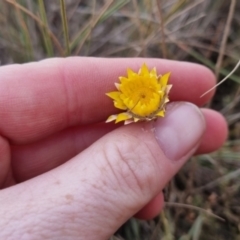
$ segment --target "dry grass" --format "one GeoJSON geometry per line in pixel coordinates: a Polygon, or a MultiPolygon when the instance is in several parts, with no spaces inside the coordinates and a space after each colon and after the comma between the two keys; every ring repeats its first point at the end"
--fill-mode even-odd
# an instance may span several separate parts
{"type": "MultiPolygon", "coordinates": [[[[211,68],[219,79],[228,75],[236,64],[240,57],[240,2],[235,0],[228,1],[186,0],[117,0],[95,0],[61,1],[1,0],[0,5],[0,61],[1,65],[17,62],[24,62],[42,59],[48,57],[73,55],[115,57],[153,57],[160,58],[166,56],[170,59],[183,60],[201,63],[211,68]]],[[[140,221],[132,219],[124,225],[112,239],[139,240],[149,239],[210,240],[240,239],[240,184],[238,180],[240,175],[240,85],[239,69],[224,84],[218,87],[216,95],[211,103],[211,107],[221,112],[227,119],[230,133],[229,138],[224,147],[215,153],[199,156],[191,159],[188,163],[170,184],[166,207],[159,217],[151,221],[140,221]],[[209,213],[214,213],[226,221],[221,220],[209,213]]]]}

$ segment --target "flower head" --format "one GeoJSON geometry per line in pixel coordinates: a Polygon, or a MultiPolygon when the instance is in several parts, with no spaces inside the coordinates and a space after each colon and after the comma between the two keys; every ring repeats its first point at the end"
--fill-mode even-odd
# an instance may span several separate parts
{"type": "Polygon", "coordinates": [[[143,121],[143,120],[148,121],[152,120],[158,117],[164,117],[165,113],[165,106],[168,101],[169,103],[168,94],[172,86],[173,85],[167,85],[170,74],[171,73],[167,73],[163,75],[157,75],[156,68],[154,68],[150,71],[145,63],[143,64],[138,73],[135,72],[130,69],[127,70],[127,77],[119,77],[120,83],[115,84],[118,91],[108,92],[110,93],[105,94],[114,100],[114,106],[119,109],[126,111],[117,115],[112,115],[108,118],[106,122],[115,121],[117,123],[121,121],[125,121],[125,125],[132,122],[143,121]]]}

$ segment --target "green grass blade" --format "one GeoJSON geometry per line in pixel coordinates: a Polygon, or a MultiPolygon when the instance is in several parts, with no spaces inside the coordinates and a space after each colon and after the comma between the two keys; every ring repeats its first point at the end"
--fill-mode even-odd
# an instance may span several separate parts
{"type": "Polygon", "coordinates": [[[61,11],[61,15],[63,28],[64,40],[65,38],[66,55],[70,55],[70,49],[69,38],[68,25],[66,11],[65,1],[64,0],[60,0],[61,11]]]}
{"type": "MultiPolygon", "coordinates": [[[[50,57],[54,56],[54,53],[52,44],[50,36],[48,31],[43,27],[42,29],[43,39],[44,37],[44,42],[48,57],[50,57]]],[[[48,28],[48,24],[46,12],[43,0],[38,0],[39,10],[40,15],[43,22],[46,27],[48,28]]]]}
{"type": "Polygon", "coordinates": [[[26,61],[30,61],[33,60],[33,50],[30,36],[26,23],[24,19],[24,17],[21,11],[16,6],[15,10],[16,16],[16,20],[17,18],[20,29],[20,34],[21,42],[22,42],[26,49],[26,61]]]}
{"type": "Polygon", "coordinates": [[[113,6],[108,9],[100,18],[98,22],[98,23],[102,23],[103,22],[113,15],[114,13],[120,9],[125,5],[130,2],[128,1],[130,0],[118,0],[120,1],[116,1],[113,5],[113,6]]]}

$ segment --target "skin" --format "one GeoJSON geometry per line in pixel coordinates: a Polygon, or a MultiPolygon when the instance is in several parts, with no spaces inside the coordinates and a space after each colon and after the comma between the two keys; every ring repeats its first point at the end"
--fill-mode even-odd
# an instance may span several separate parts
{"type": "Polygon", "coordinates": [[[134,215],[140,218],[148,219],[157,215],[163,206],[163,200],[162,189],[192,154],[208,153],[217,149],[223,144],[227,135],[227,126],[223,117],[217,112],[207,109],[201,109],[204,120],[204,126],[196,145],[176,163],[169,161],[153,138],[152,133],[142,134],[141,128],[148,129],[149,125],[142,123],[133,124],[126,126],[104,123],[108,116],[119,111],[113,107],[112,101],[104,94],[113,90],[119,76],[125,75],[128,67],[136,72],[144,61],[151,68],[156,66],[158,73],[171,72],[170,82],[173,86],[169,97],[172,102],[183,101],[190,102],[200,107],[209,101],[213,95],[213,91],[200,98],[203,93],[215,85],[215,78],[211,71],[204,67],[196,64],[158,59],[108,59],[72,57],[65,59],[50,59],[39,62],[20,65],[12,65],[0,68],[1,87],[0,92],[0,187],[0,204],[5,207],[0,212],[5,217],[0,222],[1,229],[5,229],[0,235],[4,239],[14,239],[21,235],[23,239],[42,239],[43,236],[52,239],[87,239],[97,239],[105,239],[115,232],[123,222],[134,215]],[[151,176],[159,176],[153,169],[146,171],[146,177],[140,169],[133,172],[135,178],[131,180],[125,185],[124,178],[128,179],[128,174],[124,175],[125,167],[120,164],[121,155],[129,151],[130,143],[129,139],[133,139],[141,144],[146,141],[153,157],[161,155],[161,166],[159,171],[165,173],[153,180],[151,176]],[[39,220],[51,218],[54,214],[52,209],[55,205],[58,212],[62,205],[61,196],[65,196],[65,200],[74,206],[62,211],[61,223],[66,223],[68,227],[65,232],[51,220],[46,226],[39,220]],[[115,158],[114,146],[118,146],[121,138],[126,144],[121,142],[120,155],[115,158]],[[110,150],[113,159],[115,165],[107,164],[110,150]],[[131,186],[132,200],[128,199],[130,193],[123,195],[131,186]],[[42,224],[34,223],[38,228],[32,227],[35,219],[42,224]],[[98,189],[104,189],[105,194],[100,193],[98,189]],[[31,211],[34,216],[34,221],[31,220],[31,211]],[[146,182],[152,183],[146,188],[146,182]],[[93,184],[86,185],[94,179],[93,184]],[[103,174],[98,174],[99,168],[103,174]],[[141,202],[138,196],[143,196],[141,202]],[[107,220],[102,221],[102,215],[107,220]],[[113,192],[114,187],[119,190],[113,192]],[[87,197],[87,203],[83,203],[87,197]],[[112,198],[112,194],[117,196],[112,198]]]}

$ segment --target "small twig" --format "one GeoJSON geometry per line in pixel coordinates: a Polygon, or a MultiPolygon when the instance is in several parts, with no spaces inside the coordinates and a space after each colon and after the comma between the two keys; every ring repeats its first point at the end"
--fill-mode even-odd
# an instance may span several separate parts
{"type": "Polygon", "coordinates": [[[227,21],[225,27],[223,36],[220,48],[220,50],[216,65],[215,72],[216,78],[218,78],[220,70],[220,69],[222,65],[223,58],[226,47],[227,40],[230,30],[233,17],[234,13],[235,6],[236,4],[236,0],[231,0],[231,4],[229,10],[227,21]]]}
{"type": "Polygon", "coordinates": [[[208,90],[200,96],[200,98],[204,96],[211,91],[221,84],[225,81],[237,70],[240,65],[240,59],[232,71],[223,79],[217,84],[213,87],[208,90]]]}
{"type": "Polygon", "coordinates": [[[217,215],[202,208],[195,206],[187,204],[182,203],[170,202],[164,202],[166,207],[180,207],[196,210],[206,214],[210,216],[215,217],[215,218],[225,222],[225,219],[222,218],[217,215]]]}

